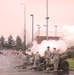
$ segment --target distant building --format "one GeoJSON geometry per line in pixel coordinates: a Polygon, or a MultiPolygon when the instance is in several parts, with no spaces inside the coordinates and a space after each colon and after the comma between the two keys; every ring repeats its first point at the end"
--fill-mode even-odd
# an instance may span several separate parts
{"type": "MultiPolygon", "coordinates": [[[[34,40],[35,41],[39,44],[44,40],[46,40],[46,36],[36,36],[34,40]]],[[[50,36],[49,35],[48,40],[59,40],[60,38],[61,37],[50,36]]],[[[72,47],[68,48],[68,50],[74,51],[74,46],[70,46],[72,47]]],[[[33,46],[31,42],[28,46],[30,48],[33,46]]]]}
{"type": "MultiPolygon", "coordinates": [[[[39,44],[44,40],[46,40],[46,36],[36,36],[34,40],[37,41],[38,45],[39,44]]],[[[60,38],[61,37],[50,36],[49,35],[48,40],[59,40],[60,38]]]]}
{"type": "MultiPolygon", "coordinates": [[[[36,36],[34,40],[35,41],[39,44],[44,40],[46,40],[46,36],[36,36]]],[[[61,37],[50,36],[49,35],[48,40],[59,40],[60,38],[61,37]]],[[[32,43],[32,42],[28,44],[28,46],[29,48],[33,46],[32,43]]]]}
{"type": "Polygon", "coordinates": [[[74,52],[74,46],[71,46],[71,47],[67,49],[70,50],[74,52]]]}

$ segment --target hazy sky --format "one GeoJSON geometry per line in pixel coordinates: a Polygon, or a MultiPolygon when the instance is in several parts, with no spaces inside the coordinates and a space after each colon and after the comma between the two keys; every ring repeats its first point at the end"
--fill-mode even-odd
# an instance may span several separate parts
{"type": "MultiPolygon", "coordinates": [[[[46,25],[46,0],[0,0],[0,37],[2,34],[5,38],[9,38],[8,37],[11,33],[13,37],[14,36],[13,38],[15,39],[16,36],[19,35],[22,37],[23,37],[24,21],[25,19],[24,18],[25,14],[24,16],[24,10],[27,12],[26,13],[26,28],[27,38],[29,37],[30,40],[31,38],[31,28],[32,28],[31,24],[32,26],[31,22],[32,20],[30,14],[34,14],[34,28],[35,28],[34,30],[35,34],[37,30],[37,26],[35,25],[40,24],[41,26],[41,31],[45,31],[45,27],[42,25],[46,25]],[[24,6],[25,5],[26,7],[26,11],[25,9],[24,6]],[[23,5],[20,4],[23,3],[25,4],[23,5]]],[[[60,32],[60,31],[64,25],[74,25],[74,0],[47,0],[49,1],[48,5],[49,3],[49,14],[48,12],[49,16],[49,31],[54,31],[54,25],[57,25],[58,27],[58,32],[60,32]]]]}

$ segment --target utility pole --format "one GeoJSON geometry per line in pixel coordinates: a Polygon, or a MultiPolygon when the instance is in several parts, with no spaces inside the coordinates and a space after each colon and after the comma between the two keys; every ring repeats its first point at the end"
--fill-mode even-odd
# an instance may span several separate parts
{"type": "Polygon", "coordinates": [[[24,38],[23,47],[24,53],[26,49],[26,7],[24,3],[21,3],[22,6],[23,4],[24,9],[23,7],[24,11],[24,38]]]}
{"type": "Polygon", "coordinates": [[[55,30],[55,37],[57,37],[57,27],[59,26],[55,25],[54,24],[55,30]]]}
{"type": "MultiPolygon", "coordinates": [[[[47,31],[45,29],[45,34],[47,37],[47,31]]],[[[47,28],[47,25],[43,25],[43,26],[47,28]]]]}
{"type": "Polygon", "coordinates": [[[40,37],[40,27],[41,29],[40,25],[36,25],[38,26],[38,37],[40,37]]]}
{"type": "Polygon", "coordinates": [[[48,0],[46,0],[46,19],[47,31],[46,39],[48,40],[48,18],[49,20],[48,13],[48,0]]]}
{"type": "Polygon", "coordinates": [[[32,43],[34,39],[34,15],[33,14],[29,15],[32,17],[32,43]]]}

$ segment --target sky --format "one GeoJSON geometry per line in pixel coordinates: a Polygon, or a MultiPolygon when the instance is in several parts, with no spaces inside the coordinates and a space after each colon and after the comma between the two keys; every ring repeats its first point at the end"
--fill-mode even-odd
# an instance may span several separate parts
{"type": "MultiPolygon", "coordinates": [[[[17,35],[21,36],[22,40],[23,39],[24,33],[24,22],[26,25],[26,37],[27,41],[30,40],[31,40],[32,30],[32,17],[29,15],[33,14],[34,16],[34,33],[35,35],[38,29],[37,24],[39,24],[41,26],[40,31],[44,31],[46,33],[45,31],[46,29],[47,28],[42,25],[46,25],[46,0],[0,0],[0,36],[2,35],[7,39],[10,34],[12,34],[13,38],[15,39],[17,35]],[[24,4],[21,4],[22,3],[24,4]]],[[[62,31],[62,27],[66,25],[74,25],[74,0],[48,0],[48,13],[49,19],[48,23],[49,33],[50,35],[52,30],[53,34],[55,30],[54,25],[55,25],[59,26],[57,28],[58,33],[62,31]]]]}

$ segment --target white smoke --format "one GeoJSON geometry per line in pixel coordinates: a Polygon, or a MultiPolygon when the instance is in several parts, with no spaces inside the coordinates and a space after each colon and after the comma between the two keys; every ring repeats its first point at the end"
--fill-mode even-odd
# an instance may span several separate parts
{"type": "Polygon", "coordinates": [[[36,53],[38,51],[42,57],[44,54],[44,52],[47,48],[47,46],[50,46],[50,51],[53,52],[53,48],[55,47],[58,51],[59,49],[61,54],[62,53],[66,51],[66,50],[72,46],[74,46],[74,26],[72,25],[73,26],[69,26],[65,25],[65,27],[64,25],[61,31],[62,31],[62,36],[63,34],[62,38],[61,36],[59,40],[47,40],[49,41],[45,40],[40,43],[42,44],[38,44],[35,42],[33,43],[33,47],[31,49],[33,53],[36,53]]]}
{"type": "Polygon", "coordinates": [[[36,41],[33,41],[33,46],[31,47],[31,51],[35,54],[39,49],[38,45],[36,41]]]}
{"type": "Polygon", "coordinates": [[[50,51],[53,52],[53,48],[55,47],[58,51],[59,49],[61,54],[62,53],[66,51],[67,49],[66,43],[62,40],[61,39],[57,40],[47,40],[49,41],[45,40],[40,43],[42,44],[39,44],[35,43],[31,49],[33,53],[36,53],[38,51],[42,57],[44,54],[44,52],[47,48],[47,46],[50,46],[50,51]]]}
{"type": "Polygon", "coordinates": [[[15,67],[23,64],[26,60],[26,56],[25,55],[20,53],[21,54],[17,55],[17,52],[13,50],[14,51],[10,50],[0,50],[1,53],[2,51],[2,54],[0,54],[0,70],[8,70],[15,69],[15,67]]]}
{"type": "Polygon", "coordinates": [[[62,35],[63,33],[62,39],[63,37],[63,41],[64,39],[66,43],[68,48],[71,48],[69,47],[74,46],[74,25],[69,26],[65,25],[63,28],[62,35]]]}

